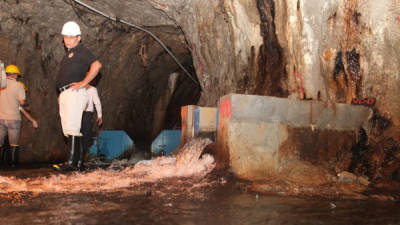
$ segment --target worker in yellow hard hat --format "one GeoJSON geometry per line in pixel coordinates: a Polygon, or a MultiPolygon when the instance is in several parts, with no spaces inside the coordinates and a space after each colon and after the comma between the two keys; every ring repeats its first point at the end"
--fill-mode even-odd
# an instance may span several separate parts
{"type": "Polygon", "coordinates": [[[17,82],[17,78],[21,73],[18,67],[14,65],[8,65],[5,70],[7,78],[7,84],[5,88],[0,89],[0,151],[4,157],[4,155],[11,155],[11,165],[16,168],[18,164],[19,154],[19,150],[20,148],[19,143],[21,124],[21,117],[19,109],[20,106],[25,106],[26,102],[26,97],[24,88],[17,82]],[[5,154],[8,150],[3,146],[5,138],[7,133],[10,146],[9,154],[5,154]]]}
{"type": "Polygon", "coordinates": [[[10,164],[14,167],[18,167],[19,153],[20,148],[18,142],[20,134],[21,126],[21,118],[19,112],[15,110],[15,106],[31,123],[34,128],[38,128],[39,127],[38,123],[27,110],[28,105],[25,99],[22,103],[20,100],[16,106],[15,103],[15,98],[13,98],[14,94],[17,93],[18,98],[26,98],[25,92],[28,90],[25,84],[21,81],[17,81],[17,79],[21,74],[21,73],[18,67],[14,65],[8,65],[5,70],[7,77],[7,86],[1,90],[0,99],[0,120],[5,118],[6,120],[0,121],[0,154],[2,153],[1,161],[10,164]],[[10,150],[4,146],[5,137],[7,133],[10,146],[10,150]],[[5,112],[10,112],[12,111],[14,115],[4,115],[5,112]],[[7,120],[7,119],[17,118],[17,114],[19,116],[19,120],[7,120]],[[9,100],[8,102],[2,101],[5,99],[9,100]],[[15,126],[19,129],[14,130],[15,126]],[[21,93],[21,87],[23,91],[21,93]]]}

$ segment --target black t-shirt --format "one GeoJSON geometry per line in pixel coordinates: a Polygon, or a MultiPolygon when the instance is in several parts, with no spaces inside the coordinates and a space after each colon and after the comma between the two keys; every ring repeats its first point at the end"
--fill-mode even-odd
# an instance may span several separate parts
{"type": "Polygon", "coordinates": [[[89,49],[88,49],[81,43],[69,51],[67,51],[60,64],[59,68],[59,72],[58,72],[56,85],[57,89],[74,82],[80,82],[85,78],[86,74],[89,70],[91,65],[96,59],[89,49]],[[73,56],[70,59],[69,55],[73,52],[73,56]]]}

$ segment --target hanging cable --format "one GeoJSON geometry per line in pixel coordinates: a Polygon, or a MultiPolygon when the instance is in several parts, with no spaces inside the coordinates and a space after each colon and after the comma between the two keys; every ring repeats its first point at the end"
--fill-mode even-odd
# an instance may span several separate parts
{"type": "Polygon", "coordinates": [[[192,77],[192,76],[184,67],[178,60],[174,55],[165,45],[159,38],[149,31],[141,27],[134,24],[132,24],[121,19],[117,17],[112,17],[84,3],[79,0],[71,0],[82,6],[112,21],[121,23],[135,28],[144,32],[148,34],[158,42],[167,52],[181,68],[193,82],[200,86],[200,85],[197,80],[192,77]]]}
{"type": "Polygon", "coordinates": [[[103,25],[104,23],[108,21],[108,18],[105,18],[104,21],[103,21],[98,24],[94,25],[90,24],[90,22],[85,21],[82,16],[80,12],[79,13],[79,9],[75,6],[77,4],[72,1],[74,0],[69,0],[71,6],[75,13],[78,17],[86,26],[94,28],[95,27],[99,27],[103,25]]]}

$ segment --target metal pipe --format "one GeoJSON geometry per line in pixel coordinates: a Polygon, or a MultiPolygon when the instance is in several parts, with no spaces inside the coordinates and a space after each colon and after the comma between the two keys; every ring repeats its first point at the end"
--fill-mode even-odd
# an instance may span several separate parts
{"type": "Polygon", "coordinates": [[[80,5],[85,7],[90,10],[101,15],[106,18],[115,22],[119,22],[126,25],[130,26],[149,34],[152,37],[159,43],[182,69],[192,81],[201,87],[200,85],[184,67],[178,60],[174,55],[164,44],[161,40],[152,33],[144,28],[120,19],[116,17],[112,17],[84,3],[79,0],[71,0],[73,1],[80,5]]]}

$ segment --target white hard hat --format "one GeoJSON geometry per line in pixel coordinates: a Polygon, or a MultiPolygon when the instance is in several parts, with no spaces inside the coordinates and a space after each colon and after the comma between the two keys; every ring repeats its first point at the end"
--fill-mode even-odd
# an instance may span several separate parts
{"type": "Polygon", "coordinates": [[[79,26],[76,22],[72,21],[67,21],[63,26],[61,34],[64,35],[72,36],[76,36],[81,35],[80,27],[79,26]]]}

